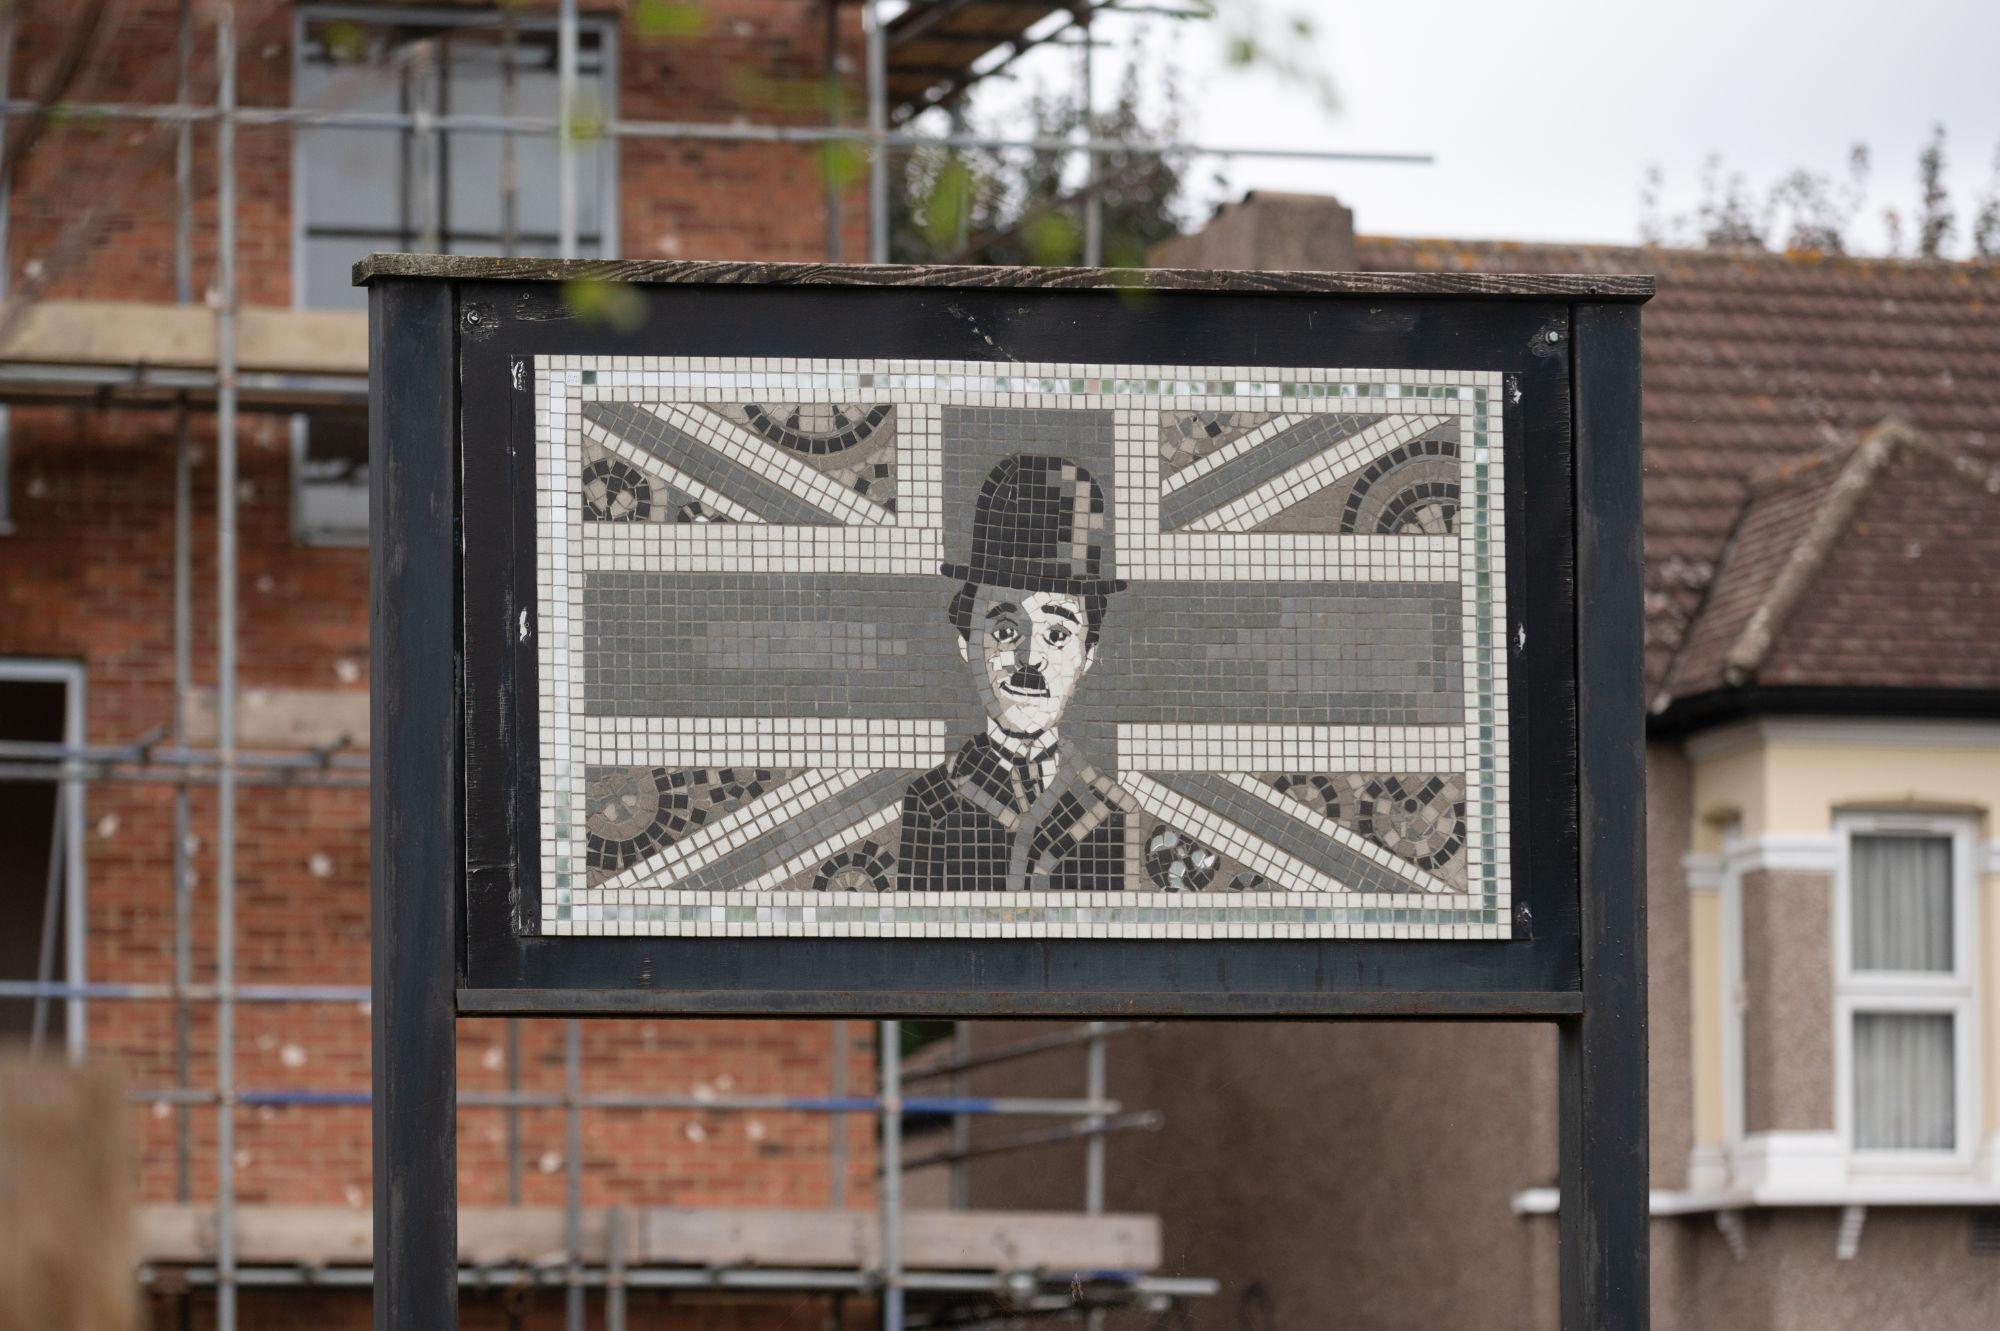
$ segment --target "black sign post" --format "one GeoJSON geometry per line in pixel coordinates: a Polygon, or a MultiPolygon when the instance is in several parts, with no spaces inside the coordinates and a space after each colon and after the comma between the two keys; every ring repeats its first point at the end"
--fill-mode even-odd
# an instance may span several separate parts
{"type": "Polygon", "coordinates": [[[389,1331],[456,1324],[454,1020],[462,1015],[1470,1018],[1555,1021],[1561,1029],[1563,1325],[1638,1329],[1647,1323],[1647,1143],[1639,507],[1639,317],[1650,278],[1148,272],[516,261],[387,255],[356,269],[371,290],[376,1327],[389,1331]]]}

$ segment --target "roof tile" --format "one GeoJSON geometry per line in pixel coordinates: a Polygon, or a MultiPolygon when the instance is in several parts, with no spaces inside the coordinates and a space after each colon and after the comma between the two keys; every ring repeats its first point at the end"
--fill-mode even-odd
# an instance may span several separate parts
{"type": "MultiPolygon", "coordinates": [[[[2000,603],[1943,565],[1955,541],[1970,540],[1985,562],[1960,562],[1974,574],[2000,566],[2000,548],[1983,535],[1961,536],[1972,509],[1993,499],[1968,477],[1994,465],[2000,451],[2000,266],[1623,247],[1361,238],[1359,263],[1368,270],[1653,273],[1659,292],[1644,312],[1647,671],[1649,691],[1667,685],[1671,661],[1675,691],[1716,683],[1743,606],[1738,597],[1764,589],[1826,476],[1794,478],[1795,493],[1752,498],[1751,481],[1778,466],[1853,447],[1862,434],[1892,416],[1906,421],[1943,451],[1925,451],[1936,465],[1897,461],[1887,492],[1870,498],[1772,648],[1762,682],[1873,683],[1984,679],[1995,669],[1946,655],[2000,662],[2000,620],[1982,607],[2000,603]],[[1727,561],[1726,587],[1708,585],[1727,561]],[[1978,642],[1979,652],[1935,650],[1978,642]],[[1876,616],[1858,625],[1843,617],[1876,616]]],[[[2000,512],[1984,508],[1988,529],[2000,533],[2000,512]]]]}

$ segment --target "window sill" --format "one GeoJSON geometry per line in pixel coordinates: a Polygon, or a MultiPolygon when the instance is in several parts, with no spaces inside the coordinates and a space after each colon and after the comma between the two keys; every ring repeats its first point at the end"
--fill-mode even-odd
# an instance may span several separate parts
{"type": "MultiPolygon", "coordinates": [[[[2000,1185],[1967,1178],[1908,1178],[1865,1180],[1808,1187],[1776,1185],[1713,1190],[1650,1189],[1649,1215],[1663,1217],[1755,1209],[1876,1207],[1889,1206],[1928,1207],[2000,1207],[2000,1185]]],[[[1514,1193],[1510,1208],[1520,1216],[1557,1214],[1559,1207],[1559,1190],[1553,1187],[1534,1187],[1514,1193]]]]}

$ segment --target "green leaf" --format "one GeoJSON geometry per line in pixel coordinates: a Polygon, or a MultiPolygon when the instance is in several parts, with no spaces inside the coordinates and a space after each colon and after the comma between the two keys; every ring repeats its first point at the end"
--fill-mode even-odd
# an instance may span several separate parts
{"type": "Polygon", "coordinates": [[[607,122],[602,110],[593,97],[580,93],[572,103],[569,122],[569,136],[573,141],[582,142],[605,138],[607,131],[607,122]]]}
{"type": "Polygon", "coordinates": [[[858,182],[867,170],[868,154],[865,145],[853,140],[831,140],[815,145],[814,158],[823,182],[837,188],[846,188],[858,182]]]}
{"type": "Polygon", "coordinates": [[[934,249],[942,249],[954,243],[969,219],[973,187],[973,174],[962,159],[954,155],[945,161],[920,200],[918,211],[924,236],[934,249]]]}
{"type": "Polygon", "coordinates": [[[602,324],[621,332],[633,331],[643,324],[645,318],[644,303],[638,292],[629,286],[602,279],[584,278],[564,282],[562,296],[565,307],[574,317],[584,322],[602,324]]]}
{"type": "Polygon", "coordinates": [[[641,39],[686,39],[702,35],[708,28],[708,15],[702,5],[681,0],[639,0],[632,9],[634,27],[641,39]]]}
{"type": "Polygon", "coordinates": [[[356,64],[365,60],[368,53],[368,41],[366,33],[360,25],[351,21],[342,20],[331,23],[321,30],[322,41],[336,64],[356,64]]]}
{"type": "Polygon", "coordinates": [[[1060,266],[1077,263],[1081,252],[1081,231],[1074,219],[1063,212],[1045,212],[1028,221],[1022,230],[1022,238],[1028,252],[1030,263],[1037,266],[1060,266]]]}

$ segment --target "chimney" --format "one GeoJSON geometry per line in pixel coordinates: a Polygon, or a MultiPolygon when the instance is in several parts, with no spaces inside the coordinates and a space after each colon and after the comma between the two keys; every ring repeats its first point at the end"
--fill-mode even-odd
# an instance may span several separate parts
{"type": "Polygon", "coordinates": [[[1238,203],[1223,206],[1205,228],[1193,234],[1171,238],[1154,247],[1151,258],[1156,266],[1181,268],[1352,271],[1357,264],[1352,210],[1330,196],[1252,190],[1238,203]]]}

